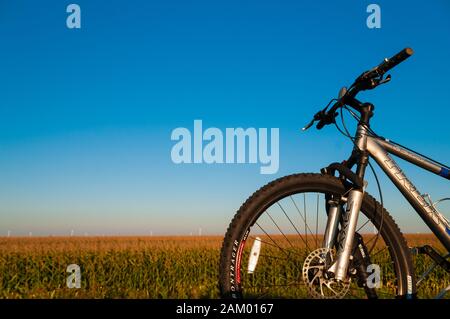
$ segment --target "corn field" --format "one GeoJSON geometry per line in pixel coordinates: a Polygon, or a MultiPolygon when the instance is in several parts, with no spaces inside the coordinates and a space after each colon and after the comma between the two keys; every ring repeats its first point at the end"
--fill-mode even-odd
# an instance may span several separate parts
{"type": "MultiPolygon", "coordinates": [[[[0,298],[218,298],[218,263],[222,237],[174,237],[74,237],[0,238],[0,298]],[[80,265],[81,275],[81,289],[68,288],[66,282],[68,276],[67,267],[70,263],[80,265]]],[[[425,298],[432,297],[449,282],[449,276],[441,268],[432,273],[419,290],[419,296],[425,298]]],[[[410,246],[428,243],[443,250],[429,235],[408,235],[407,239],[410,246]]],[[[428,257],[418,256],[415,260],[418,275],[422,273],[431,263],[428,257]]],[[[289,265],[272,263],[268,266],[273,273],[280,270],[286,272],[289,265]]],[[[393,270],[388,268],[381,270],[388,273],[393,270]]]]}

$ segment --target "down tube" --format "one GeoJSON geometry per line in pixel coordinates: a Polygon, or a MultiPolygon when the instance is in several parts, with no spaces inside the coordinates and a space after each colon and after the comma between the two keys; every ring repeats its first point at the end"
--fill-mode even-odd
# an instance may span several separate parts
{"type": "Polygon", "coordinates": [[[369,152],[379,165],[408,201],[448,251],[450,251],[450,229],[436,217],[436,210],[426,202],[419,191],[417,189],[409,180],[394,160],[389,155],[386,150],[381,147],[374,138],[369,137],[367,140],[367,149],[369,152]]]}

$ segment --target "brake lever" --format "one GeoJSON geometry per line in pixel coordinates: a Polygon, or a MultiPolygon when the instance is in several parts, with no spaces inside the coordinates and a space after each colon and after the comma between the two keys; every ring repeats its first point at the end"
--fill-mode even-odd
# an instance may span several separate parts
{"type": "Polygon", "coordinates": [[[315,120],[316,119],[314,119],[310,121],[306,126],[302,128],[302,131],[306,131],[307,130],[314,124],[315,120]]]}
{"type": "Polygon", "coordinates": [[[383,79],[381,79],[378,83],[378,85],[385,84],[383,83],[387,83],[391,80],[391,76],[390,74],[388,75],[383,79]]]}
{"type": "Polygon", "coordinates": [[[302,128],[302,131],[306,131],[307,130],[317,121],[323,120],[322,119],[326,113],[326,111],[328,108],[328,106],[326,106],[326,107],[315,114],[313,118],[306,126],[302,128]]]}

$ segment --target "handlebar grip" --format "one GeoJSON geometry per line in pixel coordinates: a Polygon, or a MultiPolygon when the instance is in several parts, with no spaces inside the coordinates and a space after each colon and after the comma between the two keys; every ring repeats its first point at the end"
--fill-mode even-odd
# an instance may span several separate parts
{"type": "Polygon", "coordinates": [[[413,49],[409,48],[406,48],[401,51],[392,57],[388,59],[387,59],[382,63],[379,65],[378,70],[379,70],[383,73],[385,73],[405,60],[410,57],[414,53],[413,49]]]}

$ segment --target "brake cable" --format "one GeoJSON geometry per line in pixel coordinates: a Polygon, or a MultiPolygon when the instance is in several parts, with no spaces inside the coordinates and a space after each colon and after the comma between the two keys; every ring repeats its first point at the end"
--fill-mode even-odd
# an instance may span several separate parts
{"type": "MultiPolygon", "coordinates": [[[[411,149],[401,144],[389,139],[389,140],[375,133],[370,127],[365,124],[362,125],[371,133],[371,136],[381,139],[385,141],[389,141],[389,142],[398,146],[414,154],[424,158],[440,166],[450,170],[450,167],[427,156],[411,149]]],[[[355,118],[355,120],[359,121],[359,117],[349,108],[345,105],[342,107],[345,107],[348,112],[355,118]]],[[[342,113],[341,111],[341,121],[342,119],[342,113]]],[[[345,126],[344,121],[343,124],[345,126]]],[[[347,136],[350,137],[352,136],[347,136]]]]}

